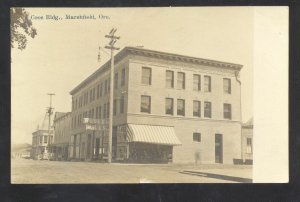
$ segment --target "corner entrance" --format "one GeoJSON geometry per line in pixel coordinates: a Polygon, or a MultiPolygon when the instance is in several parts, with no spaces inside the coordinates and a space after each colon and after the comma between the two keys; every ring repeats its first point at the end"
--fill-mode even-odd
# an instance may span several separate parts
{"type": "Polygon", "coordinates": [[[223,139],[222,134],[215,134],[215,163],[223,163],[223,139]]]}

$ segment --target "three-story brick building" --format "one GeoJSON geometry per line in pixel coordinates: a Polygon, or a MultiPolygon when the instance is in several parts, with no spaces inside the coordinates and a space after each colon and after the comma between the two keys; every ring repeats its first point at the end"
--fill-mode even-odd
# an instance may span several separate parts
{"type": "MultiPolygon", "coordinates": [[[[233,158],[241,158],[241,88],[238,76],[243,65],[198,58],[131,47],[126,47],[115,56],[114,95],[113,108],[113,159],[118,160],[138,162],[165,162],[171,160],[175,162],[191,162],[198,161],[204,163],[233,163],[233,158]]],[[[86,79],[71,91],[72,99],[71,142],[70,157],[74,159],[103,159],[107,157],[109,101],[110,83],[110,60],[86,79]]]]}

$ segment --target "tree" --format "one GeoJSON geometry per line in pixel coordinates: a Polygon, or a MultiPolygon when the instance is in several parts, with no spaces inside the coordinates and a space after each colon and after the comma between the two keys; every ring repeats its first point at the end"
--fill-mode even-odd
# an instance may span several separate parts
{"type": "Polygon", "coordinates": [[[32,37],[30,38],[34,38],[37,34],[37,33],[36,29],[32,26],[32,22],[29,17],[29,13],[23,8],[11,8],[10,10],[11,22],[10,20],[11,36],[11,48],[15,48],[15,43],[17,43],[18,47],[18,49],[23,50],[26,48],[27,43],[27,39],[26,35],[32,37]]]}

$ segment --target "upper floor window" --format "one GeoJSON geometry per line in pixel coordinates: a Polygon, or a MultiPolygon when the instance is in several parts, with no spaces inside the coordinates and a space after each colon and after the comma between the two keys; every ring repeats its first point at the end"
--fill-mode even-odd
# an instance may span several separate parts
{"type": "Polygon", "coordinates": [[[96,107],[95,118],[98,119],[99,117],[99,107],[96,107]]]}
{"type": "Polygon", "coordinates": [[[181,99],[178,99],[177,102],[177,115],[185,116],[185,100],[181,99]]]}
{"type": "Polygon", "coordinates": [[[96,88],[93,88],[92,95],[92,101],[96,100],[95,99],[95,94],[96,88]]]}
{"type": "Polygon", "coordinates": [[[211,77],[209,76],[204,76],[204,91],[207,92],[211,92],[211,77]]]}
{"type": "Polygon", "coordinates": [[[201,113],[201,106],[200,101],[195,101],[194,99],[193,104],[193,116],[196,117],[200,117],[201,113]]]}
{"type": "Polygon", "coordinates": [[[171,98],[166,98],[165,103],[166,101],[165,106],[165,113],[171,115],[173,115],[173,99],[171,98]]]}
{"type": "Polygon", "coordinates": [[[250,154],[252,153],[252,138],[247,138],[247,143],[246,152],[250,154]]]}
{"type": "Polygon", "coordinates": [[[105,103],[103,106],[103,118],[106,118],[107,116],[107,110],[106,112],[107,108],[107,104],[105,103]]]}
{"type": "Polygon", "coordinates": [[[103,83],[101,83],[100,86],[100,97],[102,97],[103,91],[103,83]]]}
{"type": "Polygon", "coordinates": [[[100,94],[100,84],[98,84],[97,87],[97,100],[99,98],[100,94]]]}
{"type": "Polygon", "coordinates": [[[149,96],[142,95],[141,98],[141,112],[151,113],[151,97],[149,96]]]}
{"type": "Polygon", "coordinates": [[[124,86],[125,84],[125,68],[122,69],[121,78],[121,86],[124,86]]]}
{"type": "Polygon", "coordinates": [[[117,89],[118,87],[118,73],[115,73],[114,78],[114,88],[117,89]]]}
{"type": "Polygon", "coordinates": [[[108,92],[108,80],[105,80],[104,90],[104,94],[107,94],[108,92]]]}
{"type": "Polygon", "coordinates": [[[99,108],[98,115],[99,113],[98,118],[101,119],[102,117],[102,107],[100,105],[99,108]]]}
{"type": "Polygon", "coordinates": [[[86,92],[84,98],[84,104],[85,106],[88,102],[88,92],[86,92]]]}
{"type": "Polygon", "coordinates": [[[83,96],[82,94],[79,98],[79,108],[82,107],[83,101],[83,96]]]}
{"type": "Polygon", "coordinates": [[[106,111],[107,113],[106,114],[106,118],[109,118],[110,116],[110,102],[108,102],[106,106],[107,107],[106,111]]]}
{"type": "Polygon", "coordinates": [[[124,96],[121,96],[120,101],[120,113],[124,113],[124,96]]]}
{"type": "Polygon", "coordinates": [[[108,79],[108,89],[107,93],[111,92],[110,91],[110,79],[108,79]]]}
{"type": "Polygon", "coordinates": [[[117,110],[117,101],[118,100],[114,99],[113,104],[113,115],[116,116],[117,110]]]}
{"type": "Polygon", "coordinates": [[[178,72],[177,75],[177,88],[180,89],[185,89],[185,73],[181,72],[178,72]]]}
{"type": "Polygon", "coordinates": [[[211,102],[204,102],[204,117],[209,118],[211,118],[211,102]]]}
{"type": "Polygon", "coordinates": [[[44,143],[47,143],[48,141],[48,136],[43,136],[44,138],[44,143]]]}
{"type": "Polygon", "coordinates": [[[227,78],[223,78],[223,89],[224,93],[231,94],[231,80],[227,78]]]}
{"type": "Polygon", "coordinates": [[[93,101],[92,100],[92,92],[93,94],[92,88],[89,93],[89,102],[93,101]]]}
{"type": "Polygon", "coordinates": [[[231,119],[231,104],[228,104],[224,103],[224,119],[231,119]]]}
{"type": "Polygon", "coordinates": [[[200,75],[194,74],[193,77],[193,90],[196,91],[200,91],[201,89],[201,79],[200,75]]]}
{"type": "Polygon", "coordinates": [[[167,70],[166,73],[166,87],[169,88],[174,88],[174,72],[169,70],[167,70]]]}
{"type": "Polygon", "coordinates": [[[199,133],[193,133],[193,141],[197,142],[201,142],[201,134],[199,133]]]}
{"type": "Polygon", "coordinates": [[[151,68],[146,67],[142,67],[142,84],[149,85],[151,85],[151,68]]]}

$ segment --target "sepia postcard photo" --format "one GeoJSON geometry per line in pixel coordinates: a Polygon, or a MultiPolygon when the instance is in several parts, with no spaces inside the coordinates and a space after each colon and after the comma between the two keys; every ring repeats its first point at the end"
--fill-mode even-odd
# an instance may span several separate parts
{"type": "MultiPolygon", "coordinates": [[[[259,128],[264,128],[266,119],[259,118],[261,110],[256,114],[254,93],[264,89],[261,85],[268,84],[267,80],[260,78],[260,71],[265,71],[262,65],[255,65],[268,57],[256,50],[265,43],[258,43],[258,33],[264,31],[259,25],[271,10],[288,17],[288,10],[284,7],[272,9],[260,9],[256,7],[167,7],[145,8],[11,8],[11,77],[12,81],[11,144],[11,184],[48,184],[91,183],[96,184],[119,183],[249,183],[256,182],[253,173],[265,175],[255,170],[256,162],[266,160],[263,147],[268,151],[268,144],[254,146],[254,142],[267,135],[259,132],[259,128]]],[[[287,18],[273,21],[280,24],[283,31],[277,35],[287,41],[287,18]]],[[[285,128],[277,140],[282,142],[282,154],[286,156],[287,142],[287,132],[285,128]]],[[[288,163],[284,161],[281,173],[285,182],[288,163]]],[[[284,73],[288,68],[281,68],[284,73]]]]}

